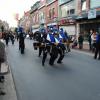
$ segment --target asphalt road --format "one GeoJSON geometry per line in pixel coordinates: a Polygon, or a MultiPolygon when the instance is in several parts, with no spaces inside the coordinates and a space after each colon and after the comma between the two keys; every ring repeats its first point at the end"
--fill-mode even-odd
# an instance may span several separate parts
{"type": "Polygon", "coordinates": [[[38,55],[38,51],[34,51],[33,49],[32,42],[34,41],[26,40],[26,45],[25,54],[23,55],[21,55],[18,49],[18,45],[17,41],[13,47],[10,42],[9,46],[7,48],[8,55],[8,59],[11,66],[12,72],[14,78],[17,94],[19,100],[100,100],[100,61],[98,60],[94,60],[91,54],[87,54],[76,51],[73,51],[67,54],[66,55],[63,61],[63,64],[58,65],[55,61],[55,65],[51,67],[48,63],[49,61],[49,55],[48,58],[44,67],[43,67],[41,63],[41,59],[42,57],[39,58],[38,55]]]}

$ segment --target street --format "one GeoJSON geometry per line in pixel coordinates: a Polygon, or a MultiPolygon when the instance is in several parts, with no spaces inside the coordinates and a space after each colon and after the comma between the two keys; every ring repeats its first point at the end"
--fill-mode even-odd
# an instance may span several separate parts
{"type": "Polygon", "coordinates": [[[19,50],[18,47],[18,42],[15,42],[14,46],[13,44],[12,46],[11,42],[7,48],[8,60],[10,64],[15,83],[18,100],[100,100],[100,61],[98,60],[94,60],[92,55],[90,55],[73,50],[72,51],[72,52],[66,54],[62,64],[57,64],[56,61],[54,66],[51,66],[48,64],[49,60],[49,54],[44,67],[42,66],[41,61],[42,57],[39,58],[38,55],[38,50],[34,50],[33,47],[33,41],[31,40],[26,39],[26,45],[25,54],[21,55],[19,50]]]}

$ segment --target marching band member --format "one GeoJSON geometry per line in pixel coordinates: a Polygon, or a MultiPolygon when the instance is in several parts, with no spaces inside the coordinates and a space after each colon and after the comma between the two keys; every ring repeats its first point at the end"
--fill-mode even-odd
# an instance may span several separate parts
{"type": "Polygon", "coordinates": [[[62,63],[62,61],[64,57],[64,52],[65,48],[64,44],[61,39],[60,39],[58,34],[56,32],[55,37],[55,42],[57,43],[58,53],[60,55],[57,61],[57,63],[60,63],[58,64],[62,63]]]}
{"type": "MultiPolygon", "coordinates": [[[[46,41],[46,45],[43,51],[43,55],[42,64],[44,66],[45,61],[47,57],[47,53],[49,52],[50,54],[50,50],[52,45],[55,41],[53,34],[53,29],[51,27],[48,34],[47,35],[45,43],[46,41]]],[[[50,60],[49,64],[52,65],[51,63],[52,63],[50,60]]]]}

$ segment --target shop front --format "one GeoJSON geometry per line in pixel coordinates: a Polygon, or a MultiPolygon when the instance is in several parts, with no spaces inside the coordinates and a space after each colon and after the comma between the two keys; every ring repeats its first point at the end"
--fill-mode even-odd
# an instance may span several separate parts
{"type": "Polygon", "coordinates": [[[79,32],[78,33],[84,34],[85,39],[86,39],[87,41],[90,30],[92,30],[96,32],[100,32],[100,12],[96,12],[96,14],[95,18],[90,17],[92,18],[90,18],[88,14],[88,13],[77,19],[77,23],[79,27],[78,30],[79,28],[79,32]]]}
{"type": "Polygon", "coordinates": [[[74,19],[61,19],[59,22],[59,30],[61,28],[65,29],[63,30],[65,31],[70,35],[75,35],[76,33],[76,24],[75,26],[76,22],[74,19]]]}
{"type": "Polygon", "coordinates": [[[37,31],[39,31],[39,25],[34,25],[33,27],[32,25],[32,30],[33,34],[37,31]]]}

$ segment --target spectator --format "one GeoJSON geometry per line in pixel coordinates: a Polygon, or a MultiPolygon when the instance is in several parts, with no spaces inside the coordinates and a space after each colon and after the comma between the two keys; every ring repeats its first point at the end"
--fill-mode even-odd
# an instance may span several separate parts
{"type": "Polygon", "coordinates": [[[83,38],[82,34],[79,33],[78,41],[79,45],[79,49],[83,49],[83,42],[84,38],[83,38]]]}
{"type": "Polygon", "coordinates": [[[93,53],[95,51],[96,45],[96,33],[95,30],[91,36],[92,49],[93,53]]]}
{"type": "MultiPolygon", "coordinates": [[[[1,64],[6,61],[6,57],[5,46],[3,42],[1,41],[2,35],[2,33],[0,33],[0,73],[1,71],[1,64]]],[[[2,75],[0,75],[0,82],[3,82],[4,80],[4,76],[2,75]]],[[[0,95],[4,95],[5,93],[6,92],[0,91],[0,95]]]]}
{"type": "Polygon", "coordinates": [[[91,50],[92,50],[92,46],[91,41],[92,41],[91,36],[93,33],[93,31],[91,29],[88,36],[89,48],[91,50]]]}
{"type": "Polygon", "coordinates": [[[95,51],[94,59],[96,59],[97,57],[98,56],[98,59],[100,60],[100,33],[97,33],[97,36],[96,36],[96,44],[95,47],[96,47],[96,50],[95,51]],[[99,55],[98,55],[99,54],[99,55]]]}

